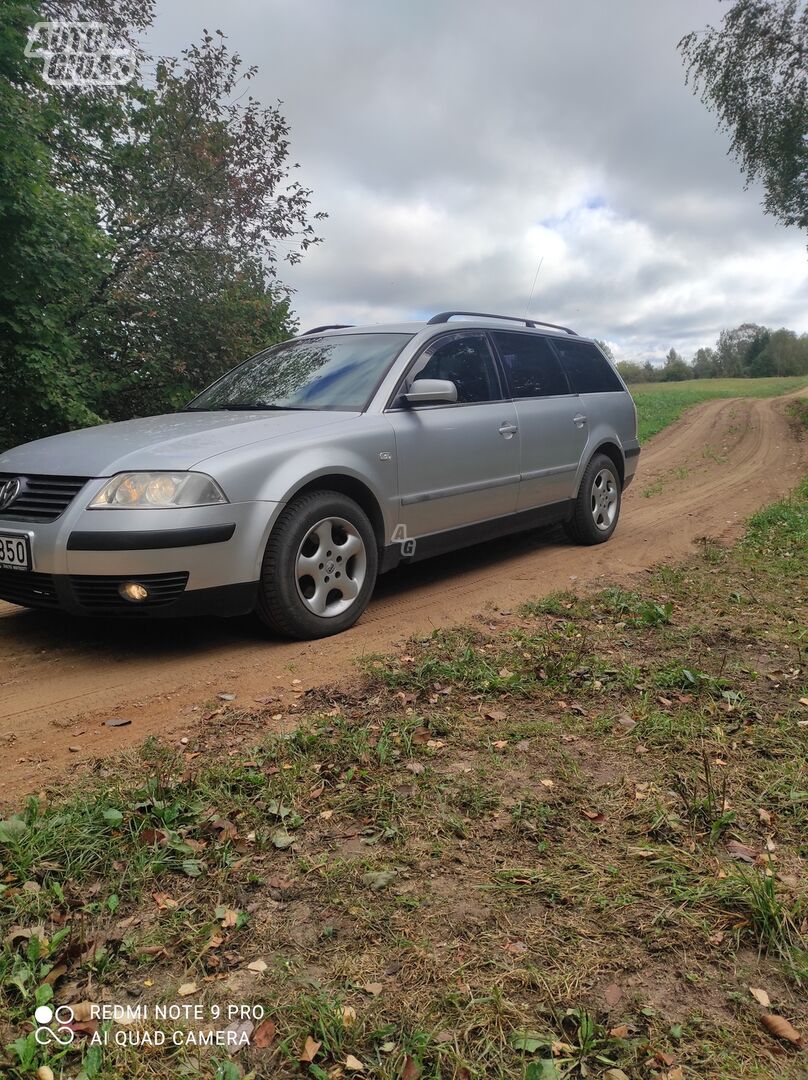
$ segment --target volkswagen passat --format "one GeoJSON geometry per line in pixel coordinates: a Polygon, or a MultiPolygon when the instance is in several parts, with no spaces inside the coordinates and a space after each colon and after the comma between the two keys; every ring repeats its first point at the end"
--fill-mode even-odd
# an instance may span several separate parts
{"type": "Polygon", "coordinates": [[[368,327],[321,327],[256,355],[218,380],[178,413],[100,426],[41,439],[0,454],[0,598],[22,606],[56,608],[80,615],[234,615],[255,611],[272,630],[298,638],[326,636],[351,627],[367,606],[378,574],[398,564],[551,522],[563,522],[573,540],[590,545],[607,541],[617,525],[623,491],[635,473],[639,452],[634,404],[619,375],[594,342],[555,325],[466,312],[444,312],[424,323],[368,327]]]}

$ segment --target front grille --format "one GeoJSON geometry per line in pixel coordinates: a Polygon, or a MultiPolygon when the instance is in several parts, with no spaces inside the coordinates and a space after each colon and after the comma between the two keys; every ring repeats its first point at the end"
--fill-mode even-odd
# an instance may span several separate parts
{"type": "Polygon", "coordinates": [[[184,592],[189,576],[188,571],[166,574],[119,576],[111,577],[91,575],[71,576],[69,580],[78,603],[84,608],[95,613],[134,614],[145,613],[151,608],[167,605],[175,601],[184,592]],[[148,599],[139,603],[134,603],[121,597],[118,590],[121,584],[131,581],[145,585],[149,591],[148,599]]]}
{"type": "Polygon", "coordinates": [[[54,608],[59,606],[53,580],[50,575],[35,572],[0,569],[0,599],[26,607],[41,607],[54,608]]]}
{"type": "Polygon", "coordinates": [[[11,505],[0,511],[0,519],[10,519],[34,522],[49,522],[57,519],[70,504],[88,481],[88,478],[61,476],[45,476],[39,475],[21,476],[14,474],[0,474],[0,484],[7,480],[19,479],[21,483],[21,490],[11,505]]]}

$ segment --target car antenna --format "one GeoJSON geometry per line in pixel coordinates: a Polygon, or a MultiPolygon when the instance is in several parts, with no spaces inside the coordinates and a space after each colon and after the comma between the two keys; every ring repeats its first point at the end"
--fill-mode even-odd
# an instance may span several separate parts
{"type": "Polygon", "coordinates": [[[529,296],[525,312],[525,318],[528,319],[531,304],[536,284],[543,261],[544,256],[542,255],[539,261],[536,272],[534,277],[529,296]]]}

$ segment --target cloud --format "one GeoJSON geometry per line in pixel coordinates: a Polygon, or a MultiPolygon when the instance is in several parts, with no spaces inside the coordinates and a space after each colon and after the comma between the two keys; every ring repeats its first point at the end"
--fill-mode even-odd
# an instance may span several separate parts
{"type": "Polygon", "coordinates": [[[543,260],[531,313],[607,339],[624,358],[661,357],[671,345],[686,354],[714,341],[720,328],[750,321],[808,331],[808,265],[804,235],[782,229],[760,209],[760,191],[747,189],[713,117],[686,86],[676,43],[685,32],[720,20],[725,9],[713,0],[650,5],[644,0],[578,0],[570,4],[516,0],[501,5],[411,0],[405,5],[356,0],[349,3],[233,0],[224,8],[210,0],[163,0],[149,45],[157,52],[175,52],[206,27],[223,29],[246,62],[260,66],[251,91],[267,102],[281,98],[292,129],[292,145],[302,181],[314,189],[314,204],[330,213],[321,230],[326,241],[286,274],[302,323],[398,321],[453,306],[523,314],[539,259],[543,260]]]}

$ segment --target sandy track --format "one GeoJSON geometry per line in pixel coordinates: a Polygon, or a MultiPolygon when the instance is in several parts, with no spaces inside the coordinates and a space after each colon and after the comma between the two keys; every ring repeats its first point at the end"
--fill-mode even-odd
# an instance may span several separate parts
{"type": "Polygon", "coordinates": [[[303,687],[334,682],[350,674],[355,657],[383,650],[409,635],[460,621],[491,606],[507,609],[528,598],[601,577],[621,580],[655,563],[686,555],[699,537],[734,539],[748,513],[788,492],[808,470],[808,440],[797,437],[785,414],[787,398],[718,400],[699,405],[649,443],[641,456],[638,478],[626,495],[620,525],[610,544],[588,549],[568,545],[558,531],[526,534],[395,571],[380,580],[374,600],[360,623],[345,635],[319,642],[285,643],[263,639],[251,620],[203,620],[157,623],[92,622],[24,611],[0,602],[0,748],[4,763],[0,781],[0,801],[40,788],[68,769],[154,734],[179,736],[192,730],[201,703],[221,692],[235,692],[239,703],[270,694],[280,694],[277,711],[284,712],[303,687]],[[104,721],[112,716],[132,719],[128,727],[108,728],[104,721]]]}

